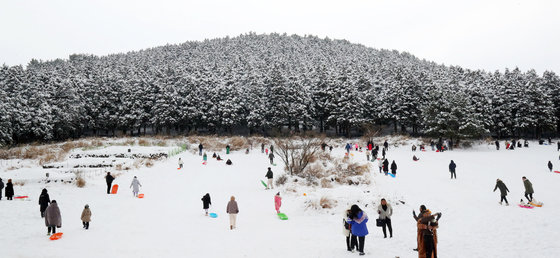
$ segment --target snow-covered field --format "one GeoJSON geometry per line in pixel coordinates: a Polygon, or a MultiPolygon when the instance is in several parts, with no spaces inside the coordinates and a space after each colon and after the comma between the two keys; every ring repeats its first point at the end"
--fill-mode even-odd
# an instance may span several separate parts
{"type": "MultiPolygon", "coordinates": [[[[397,177],[391,178],[378,173],[377,162],[371,165],[372,185],[336,185],[332,188],[318,188],[290,183],[273,190],[265,190],[261,183],[269,165],[267,157],[257,147],[247,154],[242,151],[220,155],[233,161],[232,167],[209,157],[208,165],[201,165],[202,158],[190,151],[155,163],[153,167],[125,171],[114,181],[121,186],[117,195],[107,195],[103,173],[92,173],[86,177],[87,187],[79,188],[72,184],[46,183],[51,199],[57,200],[61,210],[63,239],[55,241],[49,240],[44,222],[39,213],[38,197],[45,183],[31,180],[22,186],[15,186],[15,195],[30,195],[30,201],[0,201],[0,257],[353,257],[359,254],[347,252],[342,231],[343,212],[350,204],[357,203],[370,217],[365,245],[366,257],[416,257],[416,224],[411,213],[424,203],[431,211],[443,213],[438,232],[438,253],[441,257],[558,257],[560,253],[560,222],[557,218],[560,214],[560,174],[550,173],[546,165],[550,159],[558,171],[560,167],[556,146],[544,146],[531,142],[530,148],[496,151],[493,145],[478,145],[470,149],[436,153],[431,151],[415,153],[421,160],[413,163],[410,145],[391,147],[387,155],[389,161],[396,160],[398,166],[397,177]],[[384,239],[380,228],[375,227],[376,207],[383,196],[393,205],[394,214],[392,218],[394,238],[384,239]],[[536,199],[545,203],[542,208],[524,209],[516,205],[524,194],[521,176],[527,176],[533,184],[536,199]],[[236,230],[230,231],[226,205],[232,195],[236,197],[240,210],[236,230]],[[499,206],[499,191],[492,192],[497,178],[502,179],[509,189],[510,206],[499,206]],[[288,221],[279,220],[275,215],[273,197],[279,190],[284,199],[281,211],[290,216],[288,221]],[[213,205],[211,211],[218,213],[218,218],[214,219],[204,216],[201,199],[205,193],[210,193],[213,205]],[[322,196],[338,201],[334,209],[309,209],[309,203],[318,201],[322,196]],[[85,204],[89,204],[93,215],[89,230],[82,229],[80,214],[85,204]],[[143,199],[134,198],[129,186],[133,176],[137,176],[142,185],[141,192],[147,196],[143,199]],[[457,180],[450,180],[448,169],[449,160],[457,162],[457,180]],[[185,162],[185,168],[177,171],[177,160],[180,156],[185,162]]],[[[39,167],[30,167],[23,174],[17,170],[1,171],[0,176],[6,184],[8,178],[43,178],[46,171],[39,167]]],[[[353,152],[355,161],[366,163],[365,153],[353,152]]],[[[272,167],[276,178],[284,173],[279,159],[278,166],[272,167]]],[[[343,157],[343,148],[334,148],[332,156],[343,157]]]]}

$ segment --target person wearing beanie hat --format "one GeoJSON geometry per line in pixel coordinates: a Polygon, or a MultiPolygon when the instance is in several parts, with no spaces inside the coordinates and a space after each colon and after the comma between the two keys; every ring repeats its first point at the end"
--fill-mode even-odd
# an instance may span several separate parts
{"type": "Polygon", "coordinates": [[[89,223],[91,220],[91,216],[92,214],[88,204],[86,204],[83,211],[81,215],[81,219],[83,224],[83,228],[87,230],[88,228],[89,230],[89,223]]]}

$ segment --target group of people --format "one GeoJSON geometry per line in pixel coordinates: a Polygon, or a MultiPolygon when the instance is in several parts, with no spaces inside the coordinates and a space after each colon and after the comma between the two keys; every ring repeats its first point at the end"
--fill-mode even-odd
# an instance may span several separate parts
{"type": "Polygon", "coordinates": [[[5,187],[5,195],[8,201],[9,200],[13,200],[14,193],[13,182],[12,184],[12,179],[8,179],[8,181],[5,186],[2,180],[2,178],[0,178],[0,201],[2,198],[2,191],[5,187]]]}
{"type": "MultiPolygon", "coordinates": [[[[494,187],[494,192],[498,189],[500,190],[500,194],[501,198],[499,202],[501,206],[505,201],[506,206],[509,205],[508,201],[506,196],[509,191],[509,190],[505,184],[501,179],[497,179],[496,182],[495,189],[494,187]]],[[[522,179],[524,185],[524,189],[525,189],[524,195],[528,202],[526,203],[532,203],[533,201],[533,196],[534,192],[532,184],[524,175],[522,179]]],[[[520,204],[525,204],[522,199],[520,204]]]]}
{"type": "MultiPolygon", "coordinates": [[[[60,209],[56,200],[51,200],[49,195],[47,189],[44,188],[41,193],[39,197],[40,214],[42,218],[44,218],[47,229],[47,235],[56,234],[56,229],[62,227],[62,219],[60,209]]],[[[90,224],[92,214],[88,204],[86,204],[81,214],[81,218],[82,224],[84,229],[89,229],[89,222],[90,224]]]]}

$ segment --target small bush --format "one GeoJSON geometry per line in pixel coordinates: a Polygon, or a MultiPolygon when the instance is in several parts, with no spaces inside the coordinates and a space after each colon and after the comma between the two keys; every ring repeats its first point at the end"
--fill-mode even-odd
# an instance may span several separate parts
{"type": "Polygon", "coordinates": [[[80,175],[79,174],[76,178],[76,183],[77,187],[82,188],[86,185],[86,180],[80,175]]]}
{"type": "Polygon", "coordinates": [[[332,200],[327,197],[323,196],[324,197],[321,197],[319,204],[321,208],[326,209],[330,209],[334,207],[335,207],[337,202],[334,200],[332,200]]]}
{"type": "Polygon", "coordinates": [[[321,182],[321,187],[324,188],[332,188],[332,181],[326,178],[322,178],[320,182],[321,182]]]}
{"type": "Polygon", "coordinates": [[[123,170],[123,164],[121,163],[117,164],[116,165],[116,170],[120,170],[118,171],[123,170]]]}
{"type": "Polygon", "coordinates": [[[17,186],[24,186],[25,185],[25,181],[14,181],[13,184],[17,186]]]}
{"type": "Polygon", "coordinates": [[[231,137],[233,138],[229,139],[228,144],[230,145],[230,149],[233,150],[239,150],[246,149],[249,145],[247,140],[245,137],[241,137],[237,136],[235,137],[231,137]]]}
{"type": "Polygon", "coordinates": [[[143,146],[150,146],[150,144],[148,140],[143,138],[138,140],[138,145],[143,146]]]}
{"type": "Polygon", "coordinates": [[[152,160],[146,160],[145,162],[145,166],[149,168],[151,168],[154,164],[152,160]]]}
{"type": "Polygon", "coordinates": [[[276,179],[276,185],[278,185],[276,186],[283,185],[287,182],[288,178],[288,176],[284,174],[282,175],[276,179]]]}

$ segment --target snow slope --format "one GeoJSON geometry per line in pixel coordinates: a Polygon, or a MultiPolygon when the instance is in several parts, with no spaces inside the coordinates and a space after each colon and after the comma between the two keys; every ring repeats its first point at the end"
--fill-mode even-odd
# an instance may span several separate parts
{"type": "MultiPolygon", "coordinates": [[[[285,186],[266,191],[259,181],[264,179],[269,160],[255,148],[248,156],[240,151],[228,155],[221,153],[222,158],[231,158],[234,164],[230,167],[209,157],[208,165],[202,165],[200,156],[187,152],[158,163],[154,167],[125,172],[114,181],[121,186],[118,195],[106,195],[103,175],[93,174],[87,178],[87,184],[84,189],[68,184],[46,184],[51,198],[57,200],[63,217],[63,238],[57,241],[47,240],[45,223],[39,216],[38,196],[45,185],[41,183],[30,183],[15,187],[16,195],[30,195],[31,201],[0,201],[0,249],[4,257],[352,257],[358,254],[346,252],[341,220],[344,211],[351,203],[358,203],[370,217],[368,225],[370,233],[366,238],[366,255],[372,257],[417,257],[417,253],[412,251],[416,244],[416,230],[411,211],[424,203],[431,211],[444,213],[440,221],[438,253],[442,257],[557,257],[560,252],[560,223],[556,218],[560,212],[559,188],[560,174],[550,173],[545,163],[552,159],[557,171],[560,166],[555,146],[540,146],[531,141],[531,148],[496,151],[493,146],[480,145],[468,150],[457,150],[441,153],[429,152],[415,152],[421,161],[413,162],[409,145],[390,149],[387,156],[391,162],[394,158],[399,167],[396,179],[377,173],[376,162],[371,170],[373,181],[371,185],[345,186],[323,189],[301,186],[294,192],[285,190],[294,186],[285,186]],[[394,208],[393,222],[394,234],[393,239],[384,239],[380,228],[375,228],[376,208],[381,197],[387,198],[394,208]],[[532,180],[536,199],[544,202],[544,207],[531,210],[519,208],[516,204],[523,195],[522,175],[532,180]],[[239,203],[238,229],[231,231],[225,207],[233,194],[239,203]],[[338,207],[326,210],[308,209],[306,203],[324,196],[338,200],[338,207]],[[502,179],[511,191],[508,196],[511,206],[499,206],[499,191],[492,192],[497,177],[502,179]],[[281,210],[291,218],[285,222],[276,218],[273,197],[278,190],[284,198],[281,210]],[[207,191],[212,196],[212,211],[218,213],[218,218],[214,219],[204,216],[201,199],[207,191]],[[89,231],[82,229],[80,214],[85,204],[89,204],[93,214],[89,231]],[[143,199],[133,198],[129,185],[135,174],[142,184],[141,192],[147,196],[143,199]],[[450,180],[447,166],[452,158],[457,164],[457,180],[450,180]],[[185,169],[177,170],[177,157],[185,160],[185,169]]],[[[356,152],[352,159],[367,163],[364,153],[356,152]]],[[[5,182],[17,173],[10,171],[0,173],[5,182]]],[[[283,173],[280,165],[272,168],[276,177],[283,173]]],[[[333,155],[343,156],[343,148],[334,148],[333,155]]],[[[35,168],[38,176],[45,174],[41,168],[35,168]]]]}

